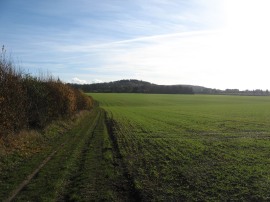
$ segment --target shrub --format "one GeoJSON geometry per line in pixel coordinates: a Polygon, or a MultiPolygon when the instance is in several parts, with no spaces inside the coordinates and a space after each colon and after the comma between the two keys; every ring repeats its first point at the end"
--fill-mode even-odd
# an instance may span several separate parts
{"type": "Polygon", "coordinates": [[[24,109],[25,104],[26,106],[26,101],[25,97],[24,86],[23,88],[21,73],[13,68],[12,63],[6,60],[2,50],[0,61],[0,130],[0,135],[4,133],[10,133],[18,130],[26,126],[26,120],[25,122],[26,115],[24,109]]]}
{"type": "Polygon", "coordinates": [[[59,80],[54,79],[51,77],[34,77],[27,74],[23,74],[22,71],[16,70],[10,59],[7,59],[4,48],[3,47],[0,59],[0,137],[2,137],[6,134],[10,134],[25,128],[42,128],[52,121],[64,117],[69,117],[80,110],[90,109],[92,105],[92,100],[84,94],[68,85],[63,83],[59,80]]]}

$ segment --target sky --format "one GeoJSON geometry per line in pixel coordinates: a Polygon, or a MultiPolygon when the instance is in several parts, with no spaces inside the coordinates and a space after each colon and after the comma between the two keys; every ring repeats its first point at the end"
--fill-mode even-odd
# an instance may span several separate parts
{"type": "Polygon", "coordinates": [[[158,84],[189,84],[221,89],[236,88],[242,90],[251,89],[270,89],[270,11],[270,0],[264,0],[48,0],[44,1],[30,0],[0,0],[0,45],[4,45],[8,53],[12,55],[13,60],[27,72],[35,75],[39,72],[49,72],[65,82],[84,83],[108,82],[123,79],[135,79],[147,81],[158,84]]]}

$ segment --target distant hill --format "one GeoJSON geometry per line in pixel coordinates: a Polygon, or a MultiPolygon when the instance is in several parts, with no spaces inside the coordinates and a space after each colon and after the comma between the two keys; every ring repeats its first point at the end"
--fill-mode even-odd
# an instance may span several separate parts
{"type": "Polygon", "coordinates": [[[125,79],[127,80],[122,80],[111,82],[102,83],[88,84],[68,84],[85,92],[92,93],[90,92],[103,93],[138,93],[161,94],[206,94],[229,95],[235,95],[256,96],[269,96],[270,92],[268,90],[264,91],[259,89],[253,90],[249,90],[241,91],[237,89],[229,89],[223,90],[208,88],[202,86],[186,85],[159,85],[144,81],[132,79],[125,79]]]}
{"type": "Polygon", "coordinates": [[[183,85],[160,85],[149,83],[149,82],[132,79],[128,80],[122,80],[111,82],[104,83],[88,84],[69,84],[74,87],[82,90],[85,92],[89,92],[108,93],[137,93],[168,94],[194,94],[193,88],[191,86],[183,85]]]}

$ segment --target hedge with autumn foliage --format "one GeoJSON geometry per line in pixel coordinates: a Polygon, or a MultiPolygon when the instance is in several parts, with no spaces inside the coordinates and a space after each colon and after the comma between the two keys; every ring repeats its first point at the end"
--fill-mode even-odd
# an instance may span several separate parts
{"type": "Polygon", "coordinates": [[[3,47],[0,57],[0,137],[13,133],[26,128],[42,128],[51,122],[60,118],[69,117],[81,110],[87,110],[91,108],[93,104],[92,99],[84,94],[80,91],[68,85],[63,83],[58,79],[54,79],[50,76],[44,77],[33,77],[28,74],[24,74],[22,70],[18,70],[13,64],[13,63],[6,55],[4,48],[3,47]]]}

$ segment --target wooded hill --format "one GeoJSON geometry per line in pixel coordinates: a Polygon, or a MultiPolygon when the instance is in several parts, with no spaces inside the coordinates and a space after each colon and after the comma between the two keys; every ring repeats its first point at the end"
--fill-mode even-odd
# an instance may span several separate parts
{"type": "Polygon", "coordinates": [[[112,93],[140,93],[159,94],[193,94],[194,92],[192,88],[193,87],[188,86],[178,85],[161,85],[153,84],[149,82],[141,81],[132,79],[130,80],[122,80],[111,82],[106,83],[84,84],[68,84],[85,92],[112,93]]]}

